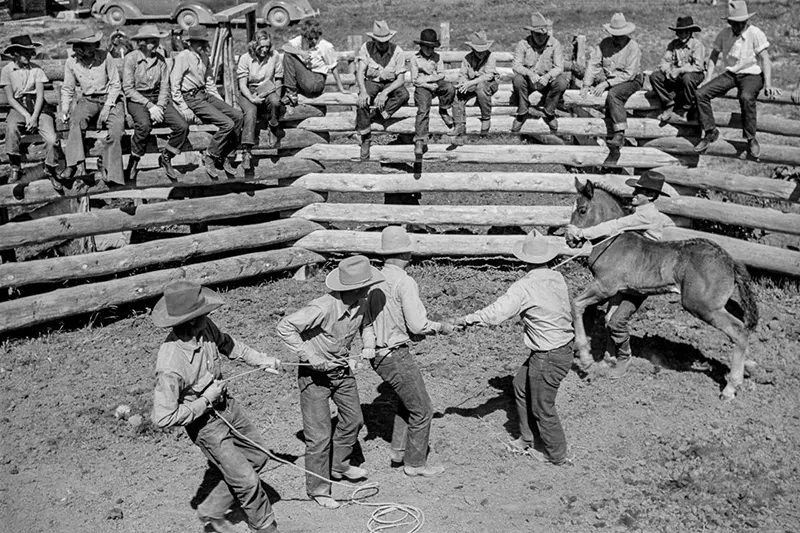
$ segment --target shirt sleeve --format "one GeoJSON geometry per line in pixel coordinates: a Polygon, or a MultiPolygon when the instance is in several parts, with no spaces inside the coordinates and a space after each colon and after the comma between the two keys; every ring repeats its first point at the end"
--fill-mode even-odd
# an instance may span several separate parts
{"type": "Polygon", "coordinates": [[[407,71],[406,64],[406,57],[404,52],[400,46],[397,46],[393,60],[394,68],[394,73],[398,76],[405,73],[407,71]]]}
{"type": "Polygon", "coordinates": [[[237,340],[232,336],[220,330],[212,320],[207,318],[207,324],[206,333],[217,346],[219,352],[231,360],[238,361],[242,361],[252,366],[260,366],[266,363],[264,354],[250,347],[246,344],[237,340]]]}
{"type": "Polygon", "coordinates": [[[724,34],[725,30],[721,30],[716,36],[713,43],[712,47],[712,51],[716,51],[722,53],[726,52],[723,50],[724,46],[724,34]]]}
{"type": "Polygon", "coordinates": [[[441,328],[441,324],[437,322],[429,321],[425,307],[419,296],[419,290],[416,281],[409,277],[399,284],[398,289],[403,313],[408,331],[415,335],[423,335],[439,331],[441,328]]]}
{"type": "Polygon", "coordinates": [[[461,63],[458,76],[458,83],[462,83],[469,80],[469,65],[465,57],[461,63]]]}
{"type": "Polygon", "coordinates": [[[74,60],[70,58],[65,62],[64,73],[64,78],[61,89],[61,112],[65,114],[69,113],[72,102],[74,97],[76,85],[76,81],[72,67],[73,62],[74,60]]]}
{"type": "Polygon", "coordinates": [[[10,75],[9,73],[9,69],[8,69],[4,67],[0,70],[0,86],[7,86],[11,85],[10,75]]]}
{"type": "Polygon", "coordinates": [[[35,72],[35,82],[37,83],[41,83],[45,84],[49,82],[50,81],[43,69],[39,67],[36,67],[35,72]]]}
{"type": "Polygon", "coordinates": [[[275,59],[275,66],[274,70],[273,79],[278,80],[278,79],[282,80],[284,78],[283,55],[281,54],[276,54],[275,59]]]}
{"type": "Polygon", "coordinates": [[[602,52],[599,45],[594,47],[591,52],[584,76],[583,83],[584,86],[592,86],[594,81],[601,69],[602,65],[602,52]]]}
{"type": "Polygon", "coordinates": [[[173,101],[178,108],[184,110],[189,108],[182,95],[181,87],[183,78],[188,68],[186,56],[182,51],[174,59],[170,75],[170,87],[173,101]]]}
{"type": "Polygon", "coordinates": [[[689,63],[686,67],[686,72],[694,72],[703,73],[706,69],[706,54],[705,45],[698,39],[694,39],[693,45],[690,51],[689,63]]]}
{"type": "Polygon", "coordinates": [[[630,229],[639,229],[646,230],[657,225],[637,211],[632,214],[615,219],[610,220],[582,230],[583,236],[587,239],[594,239],[609,236],[630,229]]]}
{"type": "Polygon", "coordinates": [[[555,40],[552,51],[553,55],[552,62],[553,60],[553,66],[547,73],[551,81],[559,75],[564,72],[564,58],[563,47],[559,41],[555,40]]]}
{"type": "Polygon", "coordinates": [[[329,43],[321,50],[321,55],[323,60],[330,70],[335,69],[338,65],[338,59],[333,45],[329,43]]]}
{"type": "Polygon", "coordinates": [[[252,60],[248,54],[243,54],[239,59],[237,67],[236,76],[237,80],[240,79],[245,79],[249,81],[249,67],[252,60]]]}
{"type": "Polygon", "coordinates": [[[151,105],[150,101],[135,89],[135,70],[137,62],[133,54],[128,54],[125,58],[123,64],[123,73],[122,86],[123,92],[128,101],[137,103],[147,107],[151,105]]]}
{"type": "Polygon", "coordinates": [[[369,62],[368,51],[367,53],[366,43],[364,43],[358,51],[355,58],[356,63],[362,62],[368,66],[369,62]]]}
{"type": "Polygon", "coordinates": [[[484,67],[484,72],[480,77],[486,82],[490,82],[494,81],[497,77],[496,58],[494,54],[491,52],[484,67]]]}
{"type": "Polygon", "coordinates": [[[220,100],[224,100],[219,91],[217,87],[217,80],[213,75],[213,71],[210,66],[206,69],[205,78],[205,88],[207,93],[220,100]]]}
{"type": "Polygon", "coordinates": [[[638,44],[635,41],[631,40],[626,47],[625,53],[622,56],[613,75],[607,80],[610,86],[614,86],[631,80],[639,73],[641,69],[640,65],[641,61],[641,51],[638,44]]]}
{"type": "Polygon", "coordinates": [[[409,72],[410,70],[411,81],[414,86],[418,86],[424,82],[421,77],[419,70],[418,60],[416,55],[412,55],[409,60],[409,72]]]}
{"type": "Polygon", "coordinates": [[[759,28],[751,26],[753,37],[753,46],[755,54],[759,54],[768,48],[770,44],[764,32],[759,28]]]}
{"type": "Polygon", "coordinates": [[[324,310],[320,307],[316,305],[309,305],[287,316],[280,320],[277,326],[277,333],[288,347],[294,352],[299,354],[304,360],[303,341],[301,334],[322,324],[324,317],[324,310]]]}
{"type": "Polygon", "coordinates": [[[674,63],[674,53],[672,43],[670,43],[667,47],[666,51],[662,56],[661,60],[659,64],[659,70],[666,74],[670,74],[673,70],[675,68],[674,63]]]}
{"type": "Polygon", "coordinates": [[[504,294],[491,304],[480,310],[465,316],[464,318],[468,325],[498,325],[511,318],[518,315],[522,312],[523,298],[523,294],[517,281],[504,294]]]}
{"type": "Polygon", "coordinates": [[[165,109],[169,102],[170,90],[170,81],[169,77],[170,69],[170,64],[168,60],[163,60],[161,67],[162,68],[158,99],[157,100],[157,104],[162,110],[165,109]]]}
{"type": "Polygon", "coordinates": [[[156,382],[153,401],[152,422],[160,428],[175,426],[185,426],[204,414],[207,409],[206,399],[198,398],[189,402],[180,402],[180,391],[183,385],[181,377],[174,372],[159,371],[156,375],[156,382]]]}
{"type": "Polygon", "coordinates": [[[523,76],[530,76],[531,70],[524,65],[525,49],[526,51],[525,41],[519,41],[515,48],[512,61],[512,69],[513,73],[523,76]]]}
{"type": "Polygon", "coordinates": [[[118,100],[122,91],[121,83],[118,69],[114,62],[113,58],[108,54],[105,59],[105,65],[108,81],[107,97],[105,103],[105,107],[114,107],[118,100]]]}

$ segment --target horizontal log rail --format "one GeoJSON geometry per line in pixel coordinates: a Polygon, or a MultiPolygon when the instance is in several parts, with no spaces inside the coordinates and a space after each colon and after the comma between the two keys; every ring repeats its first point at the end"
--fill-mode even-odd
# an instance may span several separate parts
{"type": "Polygon", "coordinates": [[[741,205],[730,202],[722,202],[701,198],[685,196],[665,198],[658,199],[656,204],[662,212],[672,216],[679,216],[699,220],[706,220],[788,234],[800,235],[800,214],[786,213],[773,209],[741,205]]]}
{"type": "Polygon", "coordinates": [[[667,182],[675,185],[697,189],[710,189],[716,191],[743,194],[763,198],[783,201],[800,202],[800,183],[787,180],[781,180],[762,177],[752,177],[724,171],[719,171],[707,168],[699,168],[689,169],[678,166],[669,166],[655,169],[665,175],[667,182]]]}
{"type": "MultiPolygon", "coordinates": [[[[800,147],[795,146],[775,145],[761,143],[761,151],[758,161],[765,163],[791,165],[796,166],[800,165],[800,147]]],[[[696,155],[693,148],[699,139],[692,139],[672,137],[649,140],[644,146],[658,149],[673,155],[688,156],[696,155]]],[[[704,155],[730,158],[745,159],[747,155],[747,143],[742,139],[721,139],[710,145],[704,155]]]]}
{"type": "Polygon", "coordinates": [[[283,249],[252,253],[175,268],[145,273],[113,280],[60,289],[37,295],[25,297],[0,303],[0,334],[76,315],[94,312],[113,307],[159,297],[165,285],[172,281],[184,279],[207,285],[219,284],[301,267],[305,265],[322,262],[326,259],[320,255],[305,249],[291,247],[283,249]]]}

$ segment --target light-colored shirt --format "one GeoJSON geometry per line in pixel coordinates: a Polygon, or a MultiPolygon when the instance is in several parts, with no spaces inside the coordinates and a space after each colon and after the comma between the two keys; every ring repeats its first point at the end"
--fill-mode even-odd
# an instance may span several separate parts
{"type": "Polygon", "coordinates": [[[552,36],[550,36],[542,49],[537,49],[533,47],[529,38],[523,39],[516,45],[512,62],[512,71],[523,76],[530,76],[533,74],[540,76],[547,74],[551,80],[554,79],[563,72],[564,68],[563,49],[559,41],[552,36]]]}
{"type": "Polygon", "coordinates": [[[520,316],[523,322],[526,346],[535,351],[549,351],[566,345],[574,339],[571,309],[566,282],[560,273],[546,268],[536,268],[510,286],[507,292],[490,305],[474,313],[465,316],[466,324],[497,325],[515,316],[520,316]]]}
{"type": "Polygon", "coordinates": [[[302,36],[298,35],[288,41],[288,44],[299,50],[305,50],[308,54],[308,59],[306,65],[311,71],[327,75],[337,66],[338,60],[336,55],[334,46],[328,41],[324,39],[319,39],[314,47],[307,50],[303,48],[302,36]]]}
{"type": "Polygon", "coordinates": [[[385,280],[372,288],[369,298],[369,311],[375,336],[378,354],[382,355],[390,349],[410,342],[412,336],[418,336],[441,331],[441,323],[428,320],[426,308],[420,298],[417,282],[403,269],[394,265],[385,265],[382,270],[385,280]]]}
{"type": "Polygon", "coordinates": [[[727,27],[720,31],[716,37],[712,49],[720,53],[724,61],[727,71],[738,74],[761,74],[762,70],[756,56],[770,46],[765,33],[754,25],[748,25],[740,36],[735,36],[731,28],[727,27]]]}
{"type": "Polygon", "coordinates": [[[118,69],[114,61],[106,51],[97,50],[93,59],[88,65],[79,61],[73,56],[66,59],[64,70],[64,79],[61,91],[61,108],[64,113],[68,112],[72,103],[76,90],[76,86],[80,86],[83,96],[105,96],[105,106],[111,107],[115,105],[121,93],[121,83],[118,69]]]}
{"type": "Polygon", "coordinates": [[[237,69],[237,79],[247,79],[248,86],[256,86],[267,80],[274,82],[278,78],[282,79],[284,74],[282,56],[273,50],[267,58],[263,61],[254,58],[248,53],[243,54],[239,59],[237,69]]]}
{"type": "Polygon", "coordinates": [[[366,63],[366,68],[365,79],[384,82],[389,81],[394,81],[401,74],[405,73],[405,57],[403,51],[400,46],[390,43],[390,55],[388,60],[384,66],[373,57],[375,42],[369,41],[361,46],[356,56],[356,64],[362,63],[366,63]]]}
{"type": "Polygon", "coordinates": [[[674,226],[672,219],[659,211],[653,202],[637,206],[633,214],[614,219],[589,227],[581,229],[585,239],[594,239],[619,233],[628,230],[643,230],[645,237],[659,241],[663,238],[663,227],[674,226]]]}
{"type": "Polygon", "coordinates": [[[703,73],[706,69],[706,52],[705,47],[701,41],[694,37],[692,37],[685,42],[680,39],[675,39],[669,43],[659,65],[659,69],[666,74],[671,74],[675,71],[680,68],[685,72],[703,73]]]}
{"type": "Polygon", "coordinates": [[[610,36],[600,42],[592,51],[583,82],[584,86],[593,86],[595,81],[607,81],[611,87],[631,80],[641,73],[641,51],[637,42],[631,38],[623,47],[618,47],[610,36]]]}
{"type": "Polygon", "coordinates": [[[409,64],[412,84],[419,86],[423,84],[434,83],[444,79],[444,64],[440,55],[434,52],[430,57],[425,57],[419,51],[409,58],[409,64]]]}
{"type": "Polygon", "coordinates": [[[49,80],[41,67],[32,63],[26,68],[20,67],[15,61],[11,61],[0,70],[0,87],[10,86],[16,100],[24,95],[36,94],[36,87],[37,83],[47,83],[49,80]]]}
{"type": "Polygon", "coordinates": [[[371,325],[364,323],[368,310],[368,300],[363,298],[351,306],[345,305],[338,293],[333,292],[316,299],[303,308],[281,319],[277,326],[277,333],[290,349],[299,355],[301,360],[308,360],[308,355],[315,355],[334,362],[339,366],[346,366],[347,362],[342,360],[348,358],[350,345],[358,332],[363,329],[362,336],[366,345],[367,339],[371,337],[374,349],[374,336],[371,325]]]}
{"type": "Polygon", "coordinates": [[[173,333],[169,334],[159,350],[156,365],[156,381],[151,419],[160,428],[189,424],[207,412],[207,403],[201,396],[206,387],[216,380],[221,379],[220,354],[224,355],[231,360],[240,360],[253,366],[267,365],[267,355],[259,352],[219,330],[210,318],[206,317],[198,337],[199,341],[182,341],[173,333]]]}
{"type": "Polygon", "coordinates": [[[122,87],[126,98],[130,101],[149,107],[156,105],[164,109],[167,105],[169,97],[169,73],[165,57],[155,52],[149,59],[139,50],[135,50],[124,57],[122,87]],[[142,92],[152,92],[158,90],[157,102],[151,102],[149,98],[143,95],[142,92]]]}
{"type": "Polygon", "coordinates": [[[465,56],[461,63],[458,80],[460,84],[480,77],[482,81],[489,82],[494,81],[498,75],[496,65],[496,58],[494,54],[490,53],[487,60],[483,64],[479,65],[474,52],[468,52],[465,56]]]}
{"type": "Polygon", "coordinates": [[[188,108],[183,96],[183,92],[204,89],[209,93],[222,100],[216,85],[216,80],[212,78],[207,65],[203,58],[190,47],[179,52],[175,57],[170,77],[170,84],[173,101],[179,109],[183,110],[188,108]]]}

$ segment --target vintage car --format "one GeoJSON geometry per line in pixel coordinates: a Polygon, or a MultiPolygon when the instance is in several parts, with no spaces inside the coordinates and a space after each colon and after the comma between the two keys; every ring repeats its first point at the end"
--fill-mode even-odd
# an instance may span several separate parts
{"type": "MultiPolygon", "coordinates": [[[[213,14],[244,2],[237,0],[208,0],[204,1],[188,0],[181,0],[177,2],[166,2],[162,0],[96,0],[92,6],[92,14],[96,17],[104,19],[107,23],[116,26],[125,25],[128,21],[157,20],[167,20],[174,21],[185,29],[200,24],[213,24],[213,14]]],[[[319,15],[319,11],[313,9],[307,0],[258,0],[257,16],[272,27],[279,28],[319,15]]]]}

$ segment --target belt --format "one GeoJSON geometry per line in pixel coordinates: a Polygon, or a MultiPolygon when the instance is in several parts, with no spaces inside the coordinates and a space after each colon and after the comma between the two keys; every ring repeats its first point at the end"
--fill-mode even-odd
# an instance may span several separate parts
{"type": "Polygon", "coordinates": [[[82,97],[85,99],[96,102],[104,102],[107,98],[107,94],[84,94],[82,97]]]}
{"type": "Polygon", "coordinates": [[[404,348],[406,349],[410,348],[408,343],[403,343],[401,344],[386,348],[380,348],[376,350],[377,356],[383,358],[388,358],[392,356],[393,352],[397,351],[404,348]]]}
{"type": "Polygon", "coordinates": [[[201,92],[205,92],[205,87],[197,87],[199,88],[191,89],[186,91],[182,91],[182,95],[192,97],[201,92]]]}

